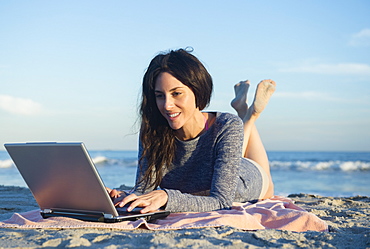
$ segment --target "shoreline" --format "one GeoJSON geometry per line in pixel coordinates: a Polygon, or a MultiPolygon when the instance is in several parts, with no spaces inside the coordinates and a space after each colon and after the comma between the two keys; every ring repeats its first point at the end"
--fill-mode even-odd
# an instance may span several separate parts
{"type": "MultiPolygon", "coordinates": [[[[342,197],[328,197],[306,194],[294,194],[287,196],[294,200],[295,204],[316,215],[329,224],[329,232],[296,232],[270,229],[254,231],[246,231],[229,227],[190,229],[186,229],[170,231],[153,231],[144,229],[128,230],[104,229],[28,229],[0,228],[0,248],[11,248],[18,247],[22,248],[67,247],[114,248],[172,248],[176,247],[181,248],[189,247],[206,248],[238,248],[253,247],[257,248],[276,247],[286,247],[291,248],[298,247],[321,248],[333,247],[338,248],[363,248],[370,247],[370,198],[366,196],[342,197]]],[[[3,186],[0,185],[0,221],[6,220],[15,212],[20,213],[37,209],[38,206],[28,188],[3,186]]]]}

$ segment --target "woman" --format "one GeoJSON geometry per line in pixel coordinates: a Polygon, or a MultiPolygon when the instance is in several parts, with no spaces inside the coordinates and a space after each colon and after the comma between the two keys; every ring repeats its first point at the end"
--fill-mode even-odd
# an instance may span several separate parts
{"type": "Polygon", "coordinates": [[[273,187],[266,153],[254,123],[263,110],[275,89],[275,82],[271,80],[266,80],[259,82],[253,103],[248,109],[246,97],[249,86],[249,81],[243,81],[234,86],[236,98],[230,103],[237,112],[239,117],[228,113],[210,112],[201,112],[210,102],[213,86],[211,77],[201,62],[194,56],[185,50],[180,49],[164,54],[158,54],[151,62],[144,76],[142,86],[141,123],[139,154],[139,164],[137,174],[136,185],[129,195],[123,192],[114,190],[110,191],[110,195],[116,198],[116,205],[121,207],[130,202],[129,211],[136,207],[143,207],[142,214],[162,208],[173,212],[192,211],[209,211],[230,208],[233,201],[243,202],[269,198],[273,195],[273,187]]]}

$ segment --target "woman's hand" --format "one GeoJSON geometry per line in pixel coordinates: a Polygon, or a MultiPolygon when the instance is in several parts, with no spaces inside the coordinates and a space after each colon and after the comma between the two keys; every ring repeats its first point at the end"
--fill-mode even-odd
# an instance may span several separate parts
{"type": "Polygon", "coordinates": [[[111,189],[107,187],[106,188],[106,189],[108,193],[108,194],[111,198],[114,203],[119,203],[121,201],[127,196],[125,192],[124,191],[120,191],[115,189],[111,189]]]}
{"type": "Polygon", "coordinates": [[[116,206],[121,207],[122,207],[128,203],[132,202],[131,203],[127,209],[127,211],[131,211],[132,210],[136,207],[140,207],[144,208],[139,212],[142,213],[146,213],[155,211],[167,204],[168,198],[168,194],[163,190],[156,190],[151,192],[150,193],[139,196],[132,194],[127,196],[120,202],[116,203],[116,206]]]}

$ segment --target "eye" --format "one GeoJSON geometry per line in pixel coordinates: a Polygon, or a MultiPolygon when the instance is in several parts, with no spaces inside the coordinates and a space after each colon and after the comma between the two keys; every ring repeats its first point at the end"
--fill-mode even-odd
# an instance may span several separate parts
{"type": "Polygon", "coordinates": [[[181,92],[174,92],[171,94],[175,97],[176,97],[182,94],[181,92]]]}
{"type": "Polygon", "coordinates": [[[164,95],[161,93],[155,93],[155,98],[163,98],[164,95]]]}

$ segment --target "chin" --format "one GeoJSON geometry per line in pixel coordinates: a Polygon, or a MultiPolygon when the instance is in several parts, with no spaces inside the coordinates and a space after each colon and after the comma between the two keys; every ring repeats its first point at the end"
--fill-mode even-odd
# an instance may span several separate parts
{"type": "Polygon", "coordinates": [[[170,128],[174,130],[178,130],[182,128],[182,126],[174,125],[172,123],[172,125],[169,123],[170,128]]]}
{"type": "Polygon", "coordinates": [[[175,127],[170,125],[170,128],[176,131],[182,128],[180,127],[175,127]]]}

